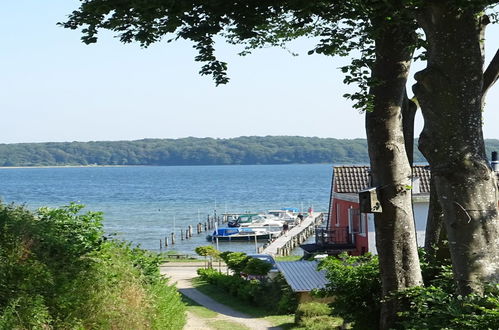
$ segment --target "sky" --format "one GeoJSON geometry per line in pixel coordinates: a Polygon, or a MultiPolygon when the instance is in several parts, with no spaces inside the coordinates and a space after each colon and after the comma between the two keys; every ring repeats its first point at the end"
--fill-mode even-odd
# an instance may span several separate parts
{"type": "MultiPolygon", "coordinates": [[[[80,42],[81,33],[57,26],[80,2],[76,0],[18,0],[0,2],[0,107],[2,115],[0,122],[0,143],[132,140],[146,138],[162,138],[203,137],[226,138],[242,136],[289,135],[328,137],[344,139],[365,138],[364,115],[351,107],[352,103],[341,96],[354,90],[354,86],[344,86],[339,68],[349,60],[306,54],[313,45],[313,40],[300,40],[288,46],[291,51],[301,53],[297,57],[282,49],[266,48],[244,57],[236,55],[242,48],[228,45],[221,40],[216,45],[218,58],[229,63],[229,75],[231,79],[228,85],[216,87],[211,77],[198,75],[201,64],[194,61],[195,51],[189,42],[159,43],[144,49],[135,44],[122,44],[109,33],[101,32],[99,42],[89,46],[80,42]]],[[[499,139],[499,87],[499,86],[494,86],[488,94],[484,117],[484,137],[499,139]]],[[[490,26],[486,35],[486,64],[499,47],[499,26],[490,26]]],[[[418,116],[416,127],[418,134],[423,120],[418,116]]]]}

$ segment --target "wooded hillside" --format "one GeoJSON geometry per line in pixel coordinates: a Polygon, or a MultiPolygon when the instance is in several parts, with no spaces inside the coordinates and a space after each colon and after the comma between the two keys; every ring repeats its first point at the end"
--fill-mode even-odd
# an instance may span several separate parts
{"type": "MultiPolygon", "coordinates": [[[[40,143],[0,144],[0,166],[40,166],[85,165],[219,165],[244,164],[307,164],[320,163],[343,164],[369,164],[366,139],[342,139],[288,136],[271,136],[261,137],[253,136],[226,139],[202,138],[160,139],[147,139],[131,141],[40,143]]],[[[492,150],[499,150],[499,140],[486,140],[488,156],[492,150]]],[[[415,162],[426,162],[417,150],[415,157],[415,162]]]]}

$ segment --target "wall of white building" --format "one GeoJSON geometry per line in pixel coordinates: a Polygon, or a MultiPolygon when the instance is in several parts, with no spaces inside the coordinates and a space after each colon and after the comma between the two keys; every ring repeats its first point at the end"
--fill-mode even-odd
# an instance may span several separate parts
{"type": "MultiPolygon", "coordinates": [[[[426,225],[429,205],[428,201],[418,202],[414,201],[413,204],[413,208],[415,221],[416,233],[417,242],[418,246],[424,246],[426,225]]],[[[371,212],[368,216],[368,251],[374,254],[377,254],[375,237],[374,224],[374,216],[371,212]]]]}

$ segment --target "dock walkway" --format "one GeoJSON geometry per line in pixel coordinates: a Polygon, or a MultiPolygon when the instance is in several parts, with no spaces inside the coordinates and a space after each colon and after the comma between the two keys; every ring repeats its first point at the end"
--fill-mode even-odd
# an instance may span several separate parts
{"type": "Polygon", "coordinates": [[[282,235],[275,240],[269,245],[262,250],[261,249],[261,253],[268,254],[275,256],[286,256],[290,254],[293,249],[301,244],[311,236],[315,231],[315,226],[319,224],[323,221],[323,213],[317,212],[312,212],[310,215],[303,219],[303,221],[299,224],[290,229],[287,233],[282,235]]]}

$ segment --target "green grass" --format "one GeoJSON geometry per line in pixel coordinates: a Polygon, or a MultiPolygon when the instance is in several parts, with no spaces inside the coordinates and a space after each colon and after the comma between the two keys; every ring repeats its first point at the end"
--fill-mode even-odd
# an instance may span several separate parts
{"type": "Polygon", "coordinates": [[[216,330],[248,330],[249,328],[239,323],[223,320],[215,320],[217,321],[212,321],[208,322],[208,325],[212,328],[216,330]]]}
{"type": "Polygon", "coordinates": [[[201,292],[209,296],[216,301],[225,305],[229,306],[235,310],[257,318],[262,318],[270,322],[273,326],[277,326],[283,329],[293,329],[294,321],[294,314],[286,315],[275,315],[268,312],[268,310],[262,308],[241,300],[231,295],[220,290],[219,288],[204,281],[199,278],[192,279],[193,286],[201,292]]]}
{"type": "Polygon", "coordinates": [[[303,256],[294,255],[290,255],[288,256],[276,256],[275,259],[277,261],[297,261],[301,259],[302,257],[303,256]]]}
{"type": "Polygon", "coordinates": [[[176,255],[184,255],[174,250],[169,250],[171,251],[162,252],[161,255],[163,262],[167,263],[174,262],[203,262],[204,260],[205,259],[201,259],[194,255],[189,255],[186,257],[177,258],[176,255]]]}
{"type": "Polygon", "coordinates": [[[214,318],[218,316],[218,313],[215,312],[199,304],[193,300],[184,295],[182,295],[182,302],[186,305],[186,309],[194,314],[199,317],[204,318],[214,318]]]}

